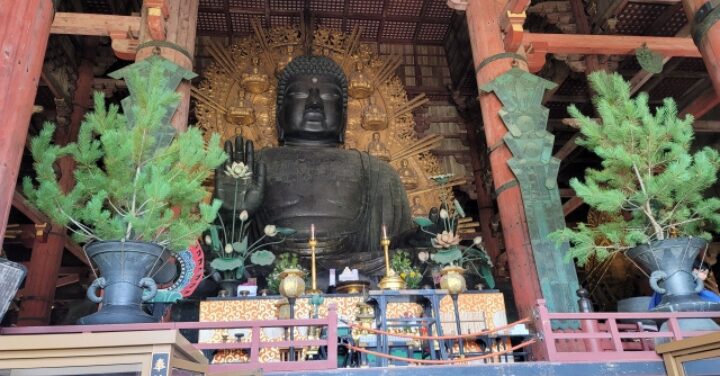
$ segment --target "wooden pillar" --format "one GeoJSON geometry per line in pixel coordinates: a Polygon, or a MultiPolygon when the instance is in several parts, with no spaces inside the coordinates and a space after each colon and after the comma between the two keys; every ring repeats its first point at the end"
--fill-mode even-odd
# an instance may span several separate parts
{"type": "MultiPolygon", "coordinates": [[[[498,113],[502,105],[494,94],[481,94],[479,98],[483,119],[486,142],[490,151],[489,156],[497,198],[511,280],[517,308],[521,317],[530,316],[536,301],[542,297],[541,290],[530,241],[520,188],[506,161],[513,156],[501,138],[508,132],[498,113]]],[[[497,58],[498,54],[505,53],[500,24],[500,14],[505,2],[497,0],[469,0],[466,12],[470,40],[475,66],[483,65],[475,75],[480,88],[512,68],[512,60],[507,58],[497,58]]]]}
{"type": "MultiPolygon", "coordinates": [[[[166,21],[166,38],[162,41],[154,41],[152,37],[146,21],[148,17],[148,1],[146,0],[143,5],[139,48],[136,57],[136,61],[147,58],[157,51],[161,57],[165,58],[186,69],[192,71],[195,48],[199,0],[167,0],[169,12],[166,21]]],[[[171,121],[174,127],[181,132],[187,130],[190,101],[190,83],[184,80],[176,91],[181,94],[181,102],[171,121]]]]}
{"type": "Polygon", "coordinates": [[[61,260],[65,241],[65,227],[50,224],[46,240],[43,236],[36,236],[33,247],[27,275],[17,323],[18,326],[32,326],[49,324],[56,287],[57,278],[61,264],[61,260]]]}
{"type": "Polygon", "coordinates": [[[3,241],[17,179],[20,162],[22,158],[28,129],[43,63],[52,21],[53,5],[51,0],[26,0],[24,1],[2,1],[0,5],[0,119],[2,119],[2,136],[0,142],[0,246],[3,241]]]}
{"type": "MultiPolygon", "coordinates": [[[[715,90],[716,94],[720,96],[720,22],[716,22],[707,30],[703,37],[702,32],[698,36],[693,27],[693,37],[701,53],[708,72],[715,90]]],[[[708,0],[681,0],[686,14],[691,26],[696,26],[698,20],[695,19],[698,12],[707,3],[712,3],[708,0]]],[[[714,18],[715,14],[720,11],[720,9],[708,14],[707,20],[714,18]]],[[[707,10],[712,10],[712,7],[708,5],[707,10]]],[[[700,24],[704,23],[701,20],[700,24]]]]}

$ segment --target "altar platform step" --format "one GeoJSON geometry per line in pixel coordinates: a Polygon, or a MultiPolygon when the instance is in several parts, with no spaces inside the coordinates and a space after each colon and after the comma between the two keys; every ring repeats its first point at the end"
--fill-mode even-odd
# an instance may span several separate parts
{"type": "Polygon", "coordinates": [[[580,363],[530,362],[524,363],[485,364],[477,365],[453,366],[392,367],[374,368],[343,368],[334,370],[316,371],[267,372],[262,375],[285,376],[366,376],[374,375],[391,376],[473,376],[481,375],[486,376],[609,376],[617,375],[648,376],[666,376],[666,371],[662,361],[646,361],[648,362],[580,363]]]}

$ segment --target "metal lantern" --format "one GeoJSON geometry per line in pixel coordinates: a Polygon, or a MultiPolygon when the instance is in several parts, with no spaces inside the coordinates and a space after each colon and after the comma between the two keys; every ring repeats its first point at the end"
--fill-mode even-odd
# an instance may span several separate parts
{"type": "Polygon", "coordinates": [[[305,273],[301,270],[292,268],[294,269],[287,269],[282,272],[279,277],[281,281],[279,287],[279,291],[282,296],[289,298],[295,298],[299,297],[305,293],[305,282],[303,278],[305,273]]]}

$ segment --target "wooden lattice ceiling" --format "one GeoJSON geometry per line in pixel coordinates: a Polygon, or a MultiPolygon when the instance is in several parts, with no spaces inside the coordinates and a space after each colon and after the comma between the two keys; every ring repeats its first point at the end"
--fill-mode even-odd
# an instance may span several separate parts
{"type": "MultiPolygon", "coordinates": [[[[318,25],[350,32],[355,25],[363,27],[362,40],[382,43],[401,44],[409,43],[427,45],[442,44],[448,31],[448,27],[453,11],[442,0],[199,0],[198,35],[207,36],[241,37],[251,34],[250,20],[258,17],[266,28],[287,25],[298,25],[305,10],[311,13],[318,25]]],[[[96,0],[83,0],[82,11],[93,13],[120,14],[135,11],[139,8],[138,1],[96,0]]]]}
{"type": "Polygon", "coordinates": [[[258,17],[266,27],[299,24],[304,10],[308,10],[319,25],[348,32],[356,25],[363,27],[362,39],[369,41],[389,43],[441,44],[448,30],[448,22],[453,12],[444,2],[436,0],[200,0],[198,23],[198,35],[221,36],[235,37],[249,35],[251,31],[250,20],[258,17]]]}

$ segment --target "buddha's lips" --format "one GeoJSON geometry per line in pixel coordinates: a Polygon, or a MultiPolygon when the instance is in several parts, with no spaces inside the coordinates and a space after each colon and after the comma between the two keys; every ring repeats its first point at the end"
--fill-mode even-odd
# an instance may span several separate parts
{"type": "Polygon", "coordinates": [[[325,120],[325,116],[323,111],[322,110],[312,109],[306,109],[303,115],[303,119],[307,121],[311,121],[322,122],[325,120]]]}

